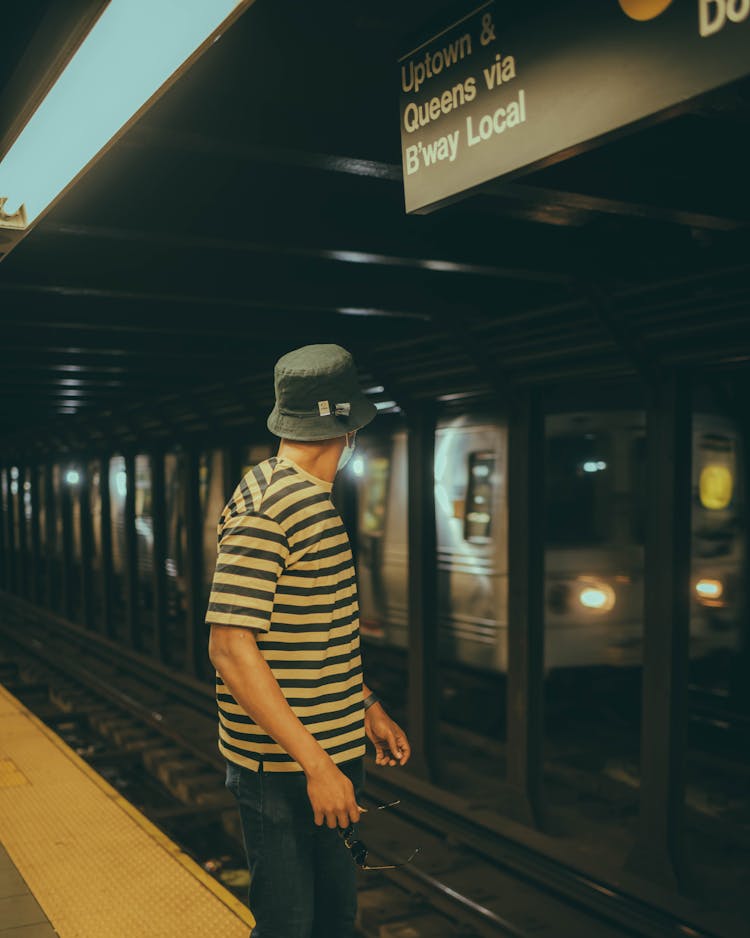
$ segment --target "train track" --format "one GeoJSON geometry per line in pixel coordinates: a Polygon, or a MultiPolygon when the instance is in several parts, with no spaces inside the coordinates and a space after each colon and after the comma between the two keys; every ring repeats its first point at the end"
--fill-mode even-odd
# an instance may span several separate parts
{"type": "MultiPolygon", "coordinates": [[[[422,851],[413,865],[384,873],[360,875],[360,925],[363,934],[375,938],[438,938],[470,935],[561,938],[643,936],[719,937],[564,866],[428,800],[395,776],[369,772],[366,804],[402,799],[401,806],[363,821],[361,834],[374,856],[386,863],[397,862],[419,845],[422,851]]],[[[212,689],[175,672],[168,683],[156,665],[59,619],[50,627],[50,617],[15,601],[5,604],[0,629],[7,660],[22,662],[19,670],[6,663],[3,680],[25,700],[34,695],[48,702],[45,715],[51,722],[86,725],[108,742],[91,759],[95,767],[123,760],[141,763],[174,796],[174,802],[145,812],[172,833],[216,819],[238,840],[237,815],[231,795],[222,788],[224,763],[216,748],[216,717],[212,689]]]]}

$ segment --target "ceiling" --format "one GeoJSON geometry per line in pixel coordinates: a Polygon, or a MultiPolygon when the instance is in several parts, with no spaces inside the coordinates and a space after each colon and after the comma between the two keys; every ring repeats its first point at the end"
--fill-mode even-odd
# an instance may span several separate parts
{"type": "MultiPolygon", "coordinates": [[[[340,0],[316,3],[258,0],[0,265],[0,456],[164,443],[197,435],[257,437],[273,399],[273,362],[284,352],[309,342],[337,342],[352,350],[375,400],[407,408],[420,400],[490,400],[523,383],[553,388],[576,382],[610,383],[650,377],[675,364],[724,372],[750,361],[750,247],[746,141],[750,119],[750,81],[742,82],[703,98],[671,119],[508,183],[496,182],[464,200],[424,216],[405,216],[401,177],[396,58],[430,21],[447,16],[446,3],[340,0]]],[[[16,2],[0,77],[2,89],[49,3],[16,2]]]]}

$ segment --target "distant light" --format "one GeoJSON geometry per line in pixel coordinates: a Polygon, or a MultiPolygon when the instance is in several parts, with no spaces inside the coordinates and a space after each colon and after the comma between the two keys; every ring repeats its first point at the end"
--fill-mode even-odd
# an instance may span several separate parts
{"type": "Polygon", "coordinates": [[[465,269],[465,265],[451,261],[426,259],[421,262],[421,267],[428,270],[444,272],[460,272],[465,269]]]}
{"type": "Polygon", "coordinates": [[[588,460],[582,464],[583,472],[592,473],[605,470],[607,467],[607,463],[603,461],[588,460]]]}
{"type": "Polygon", "coordinates": [[[723,583],[717,579],[702,578],[696,584],[695,588],[696,592],[701,599],[714,600],[721,598],[723,591],[723,583]]]}
{"type": "Polygon", "coordinates": [[[383,386],[373,386],[365,389],[364,392],[366,394],[372,394],[383,393],[385,389],[383,386]]]}
{"type": "Polygon", "coordinates": [[[478,464],[473,467],[472,472],[473,475],[479,477],[484,478],[490,475],[490,466],[483,464],[478,464]]]}
{"type": "Polygon", "coordinates": [[[615,592],[609,585],[604,584],[585,586],[579,593],[579,602],[586,608],[601,611],[608,611],[612,609],[615,603],[615,592]]]}
{"type": "Polygon", "coordinates": [[[365,462],[363,457],[359,456],[355,456],[352,460],[351,468],[355,476],[361,477],[364,475],[365,469],[365,462]]]}
{"type": "Polygon", "coordinates": [[[709,510],[722,510],[727,508],[732,501],[733,493],[733,475],[729,466],[721,464],[708,464],[701,470],[699,482],[699,495],[702,506],[709,510]]]}
{"type": "Polygon", "coordinates": [[[19,477],[19,471],[18,467],[13,466],[15,467],[11,467],[10,472],[10,476],[12,480],[17,480],[19,477]]]}
{"type": "Polygon", "coordinates": [[[386,410],[397,406],[395,401],[391,400],[392,401],[387,401],[375,402],[375,406],[378,411],[386,410]]]}
{"type": "Polygon", "coordinates": [[[19,489],[18,482],[14,480],[12,480],[10,484],[10,490],[11,494],[15,495],[17,494],[19,489]]]}
{"type": "Polygon", "coordinates": [[[7,198],[6,214],[19,214],[15,227],[25,228],[31,225],[122,128],[174,74],[241,3],[236,0],[111,0],[0,164],[0,198],[7,198]]]}
{"type": "Polygon", "coordinates": [[[116,490],[117,494],[123,497],[127,494],[127,475],[126,471],[121,469],[116,473],[115,482],[116,490]]]}
{"type": "Polygon", "coordinates": [[[70,485],[77,485],[80,480],[80,476],[78,470],[72,469],[67,471],[66,476],[66,482],[70,485]]]}
{"type": "Polygon", "coordinates": [[[350,263],[356,263],[373,264],[382,262],[384,256],[375,254],[355,251],[334,250],[328,252],[328,256],[333,260],[350,263]]]}

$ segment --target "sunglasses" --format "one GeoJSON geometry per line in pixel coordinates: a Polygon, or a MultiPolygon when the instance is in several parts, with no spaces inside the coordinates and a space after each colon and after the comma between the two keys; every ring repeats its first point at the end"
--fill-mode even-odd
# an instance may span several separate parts
{"type": "MultiPolygon", "coordinates": [[[[362,841],[355,838],[354,824],[351,824],[345,828],[337,828],[338,835],[342,838],[344,844],[349,851],[356,865],[361,869],[366,871],[389,870],[401,868],[409,864],[420,850],[418,846],[405,861],[396,864],[372,866],[367,864],[368,850],[362,841]]],[[[385,810],[400,804],[400,799],[393,802],[377,806],[376,810],[385,810]]],[[[369,809],[361,809],[364,813],[369,809]]]]}

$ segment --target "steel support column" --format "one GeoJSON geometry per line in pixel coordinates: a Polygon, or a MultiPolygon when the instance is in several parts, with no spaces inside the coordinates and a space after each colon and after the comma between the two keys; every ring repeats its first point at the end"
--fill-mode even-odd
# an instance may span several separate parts
{"type": "Polygon", "coordinates": [[[187,555],[186,560],[186,582],[187,600],[185,664],[187,672],[199,678],[203,676],[204,659],[207,655],[203,624],[204,618],[202,587],[202,532],[199,487],[199,453],[191,449],[185,456],[185,508],[187,555]]]}
{"type": "Polygon", "coordinates": [[[139,650],[141,646],[140,628],[138,614],[138,580],[135,500],[136,490],[135,467],[135,456],[131,453],[124,455],[126,480],[126,491],[124,505],[124,563],[125,575],[124,579],[126,616],[126,631],[128,645],[135,650],[139,650]]]}
{"type": "Polygon", "coordinates": [[[5,488],[6,484],[5,467],[0,465],[0,587],[7,590],[9,587],[8,579],[9,575],[9,555],[6,526],[7,514],[5,488]]]}
{"type": "Polygon", "coordinates": [[[60,546],[57,542],[56,509],[54,486],[54,464],[50,462],[45,465],[44,481],[45,487],[45,559],[46,587],[45,594],[46,606],[52,611],[58,611],[58,584],[59,580],[58,559],[60,546]]]}
{"type": "Polygon", "coordinates": [[[431,403],[411,406],[408,416],[408,532],[409,574],[408,578],[409,640],[408,731],[413,753],[411,762],[414,774],[434,782],[439,780],[438,749],[438,728],[440,701],[438,690],[438,649],[437,560],[434,484],[434,459],[436,412],[431,403]]]}
{"type": "Polygon", "coordinates": [[[27,522],[25,510],[25,497],[26,465],[22,463],[18,468],[18,474],[15,510],[17,514],[18,538],[18,592],[21,597],[28,598],[29,594],[29,572],[28,539],[27,522]]]}
{"type": "Polygon", "coordinates": [[[29,466],[30,500],[31,513],[29,534],[30,540],[30,560],[31,564],[30,579],[30,599],[36,604],[41,604],[43,593],[40,572],[41,554],[40,529],[39,466],[35,462],[29,466]]]}
{"type": "Polygon", "coordinates": [[[644,594],[644,644],[641,749],[640,817],[637,843],[627,862],[628,869],[667,888],[679,888],[684,881],[683,828],[688,701],[687,696],[689,649],[692,437],[690,384],[687,376],[678,373],[666,376],[653,385],[647,416],[647,473],[644,594]]]}
{"type": "Polygon", "coordinates": [[[106,456],[100,459],[100,500],[101,522],[101,560],[102,620],[101,629],[108,638],[112,639],[116,638],[113,610],[113,576],[111,504],[110,479],[110,458],[106,456]]]}
{"type": "Polygon", "coordinates": [[[93,574],[92,566],[93,546],[93,537],[90,500],[90,477],[88,464],[84,463],[80,469],[79,506],[81,549],[81,572],[82,624],[88,629],[95,628],[94,613],[93,574]]]}
{"type": "Polygon", "coordinates": [[[15,501],[12,492],[13,481],[10,466],[6,466],[5,472],[6,480],[6,512],[5,516],[7,556],[8,560],[7,575],[7,585],[10,592],[16,593],[18,588],[17,576],[18,566],[17,546],[15,534],[15,501]]]}
{"type": "Polygon", "coordinates": [[[62,541],[61,611],[63,616],[72,621],[74,617],[73,598],[73,547],[71,486],[66,479],[66,474],[62,469],[60,475],[61,495],[62,541]]]}
{"type": "Polygon", "coordinates": [[[168,612],[167,597],[166,558],[167,552],[167,530],[164,452],[151,453],[150,460],[152,487],[153,555],[153,578],[152,582],[154,626],[153,655],[161,663],[165,663],[166,641],[166,625],[168,612]]]}
{"type": "MultiPolygon", "coordinates": [[[[739,625],[739,646],[731,659],[730,670],[730,681],[731,709],[742,711],[750,711],[750,682],[746,679],[750,672],[750,550],[746,540],[740,571],[742,589],[739,625]]],[[[741,537],[748,538],[748,518],[747,511],[750,506],[750,422],[743,413],[735,411],[732,415],[737,422],[740,433],[740,470],[738,474],[741,481],[741,537]]]]}
{"type": "Polygon", "coordinates": [[[536,389],[524,389],[517,393],[511,403],[508,439],[508,568],[509,574],[507,703],[507,764],[508,812],[514,819],[535,827],[544,827],[542,771],[543,767],[544,591],[544,532],[543,528],[545,428],[541,392],[536,389]]]}

